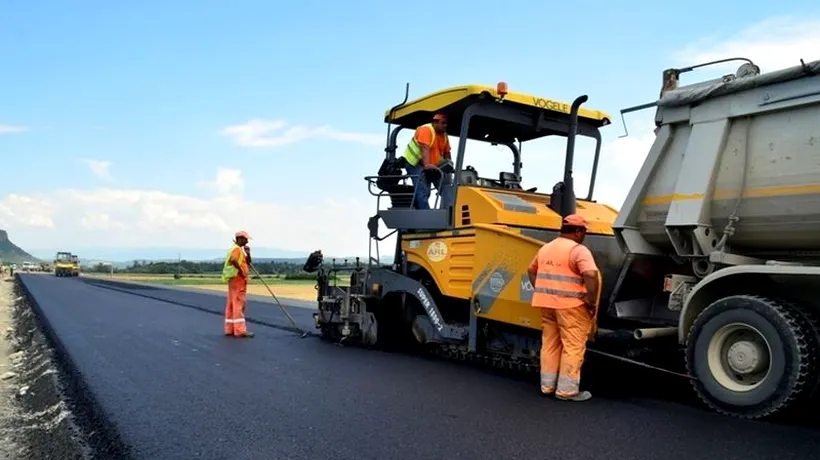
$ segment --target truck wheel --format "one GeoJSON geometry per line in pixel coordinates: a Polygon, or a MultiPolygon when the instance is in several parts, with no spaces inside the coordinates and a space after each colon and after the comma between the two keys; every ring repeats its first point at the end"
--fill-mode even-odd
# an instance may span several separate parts
{"type": "Polygon", "coordinates": [[[752,419],[765,417],[786,409],[811,387],[816,370],[811,355],[814,343],[813,327],[806,317],[771,299],[756,296],[738,295],[719,299],[707,307],[695,320],[690,330],[686,348],[687,371],[697,379],[693,383],[696,393],[709,406],[718,412],[737,417],[752,419]]]}
{"type": "Polygon", "coordinates": [[[802,318],[809,326],[807,335],[809,348],[808,354],[811,361],[811,368],[810,377],[807,382],[806,389],[803,394],[803,397],[810,402],[816,402],[820,391],[820,318],[817,311],[810,306],[803,308],[789,304],[793,311],[799,314],[802,318]]]}

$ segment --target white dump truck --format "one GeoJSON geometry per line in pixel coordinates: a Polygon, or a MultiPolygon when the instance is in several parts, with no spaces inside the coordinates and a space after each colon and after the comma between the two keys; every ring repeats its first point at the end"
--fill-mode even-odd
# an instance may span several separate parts
{"type": "Polygon", "coordinates": [[[820,61],[805,63],[801,60],[797,66],[764,74],[750,61],[740,66],[737,73],[718,79],[679,87],[679,74],[694,68],[665,70],[661,97],[655,102],[621,112],[656,107],[656,138],[613,226],[618,243],[627,257],[608,303],[610,316],[642,322],[675,326],[697,394],[714,410],[739,417],[760,418],[791,407],[814,396],[820,376],[820,331],[817,320],[820,315],[820,61]]]}

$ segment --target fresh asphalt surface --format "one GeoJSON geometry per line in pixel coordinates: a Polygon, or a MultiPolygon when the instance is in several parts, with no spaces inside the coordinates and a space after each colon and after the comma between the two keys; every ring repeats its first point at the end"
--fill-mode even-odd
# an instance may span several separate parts
{"type": "MultiPolygon", "coordinates": [[[[807,459],[820,457],[820,433],[814,428],[737,420],[711,413],[677,395],[689,392],[688,386],[620,364],[586,378],[583,385],[593,390],[594,399],[585,403],[562,402],[538,396],[537,384],[443,361],[335,345],[258,323],[248,325],[258,336],[247,341],[222,336],[223,295],[171,289],[122,285],[105,288],[96,280],[21,274],[20,278],[29,291],[124,442],[138,459],[445,459],[711,459],[807,459]]],[[[248,317],[256,321],[285,326],[287,321],[275,304],[255,299],[248,304],[248,317]]],[[[303,327],[312,331],[312,310],[297,307],[289,310],[303,327]]]]}

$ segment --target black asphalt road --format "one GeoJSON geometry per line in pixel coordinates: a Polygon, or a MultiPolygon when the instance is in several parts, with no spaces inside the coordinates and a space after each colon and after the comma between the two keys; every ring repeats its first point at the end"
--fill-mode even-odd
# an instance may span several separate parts
{"type": "MultiPolygon", "coordinates": [[[[808,459],[820,457],[820,432],[810,428],[734,420],[673,400],[677,391],[686,391],[662,378],[648,382],[628,367],[596,375],[595,398],[581,405],[539,397],[536,384],[446,362],[335,345],[259,324],[252,326],[258,337],[247,341],[222,337],[223,296],[164,289],[129,289],[137,293],[196,306],[200,310],[100,287],[81,280],[38,275],[20,275],[93,393],[126,443],[139,459],[372,459],[376,460],[425,459],[687,459],[808,459]],[[665,388],[670,390],[645,397],[641,388],[665,388]]],[[[252,301],[248,316],[273,323],[286,324],[274,304],[252,301]]],[[[311,311],[294,307],[291,312],[309,325],[311,311]]]]}

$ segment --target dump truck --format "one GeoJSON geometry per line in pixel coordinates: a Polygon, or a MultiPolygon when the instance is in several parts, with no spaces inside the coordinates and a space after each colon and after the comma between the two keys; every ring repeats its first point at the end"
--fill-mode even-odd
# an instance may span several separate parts
{"type": "Polygon", "coordinates": [[[692,379],[694,391],[709,408],[726,415],[754,419],[787,411],[815,398],[819,384],[820,308],[820,162],[820,61],[764,74],[750,61],[725,77],[680,87],[680,75],[701,66],[664,70],[659,99],[623,112],[655,107],[655,140],[620,210],[592,200],[602,141],[600,129],[612,123],[604,112],[582,108],[586,95],[570,103],[509,91],[506,84],[451,88],[391,107],[384,119],[388,126],[387,154],[376,176],[365,177],[377,202],[377,212],[368,223],[372,245],[368,263],[326,264],[321,251],[312,253],[304,268],[318,273],[316,324],[323,338],[385,347],[401,343],[452,358],[484,361],[502,367],[537,371],[539,367],[540,337],[539,313],[529,306],[533,290],[525,270],[539,247],[556,236],[563,216],[577,212],[590,222],[586,242],[603,274],[595,340],[618,337],[618,351],[650,347],[674,354],[692,379]],[[424,125],[438,111],[449,115],[448,135],[459,136],[452,188],[454,205],[443,209],[413,210],[414,190],[396,154],[398,131],[424,125]],[[524,188],[519,144],[548,135],[566,138],[563,179],[547,194],[524,188]],[[514,169],[492,178],[481,177],[466,162],[466,138],[510,147],[514,169]],[[576,198],[573,182],[575,136],[597,140],[586,197],[576,198]],[[391,264],[381,264],[377,243],[394,233],[397,241],[391,264]],[[339,273],[349,273],[349,286],[335,283],[339,273]],[[392,232],[378,235],[380,220],[392,232]]]}
{"type": "Polygon", "coordinates": [[[74,269],[74,265],[72,259],[72,254],[68,252],[61,251],[56,254],[53,265],[55,275],[59,277],[71,276],[74,269]]]}
{"type": "Polygon", "coordinates": [[[646,278],[644,292],[610,299],[611,315],[649,322],[664,319],[677,328],[678,343],[685,347],[686,364],[699,397],[716,411],[748,418],[766,417],[815,398],[818,386],[820,279],[820,60],[764,74],[749,59],[733,75],[679,87],[680,74],[700,66],[664,71],[661,97],[656,103],[656,137],[613,226],[619,245],[627,256],[623,274],[632,266],[641,266],[646,278]]]}

